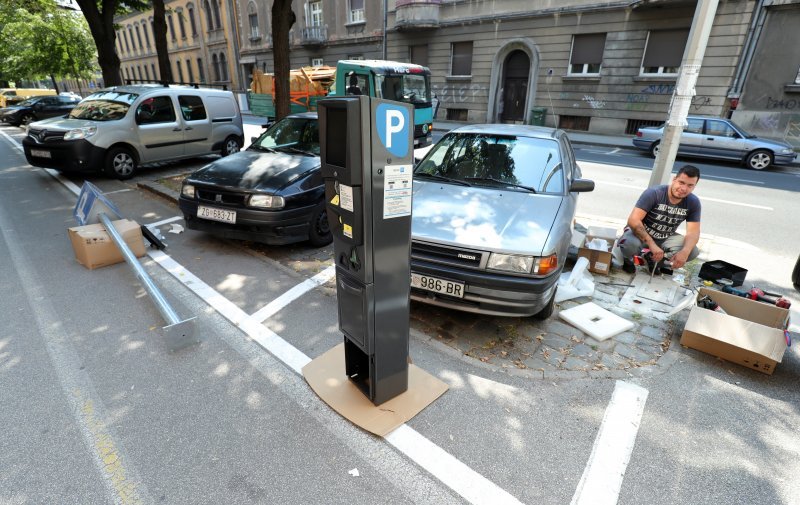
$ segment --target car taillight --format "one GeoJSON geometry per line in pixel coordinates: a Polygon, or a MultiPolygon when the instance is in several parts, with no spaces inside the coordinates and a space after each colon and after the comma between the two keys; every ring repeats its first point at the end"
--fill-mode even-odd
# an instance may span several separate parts
{"type": "Polygon", "coordinates": [[[643,136],[641,131],[637,131],[636,133],[636,137],[641,137],[643,136]]]}

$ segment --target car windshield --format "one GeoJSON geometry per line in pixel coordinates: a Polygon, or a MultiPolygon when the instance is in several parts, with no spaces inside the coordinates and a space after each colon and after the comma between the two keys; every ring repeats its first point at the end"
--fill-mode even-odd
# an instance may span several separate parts
{"type": "Polygon", "coordinates": [[[729,123],[735,128],[746,138],[754,138],[755,136],[747,131],[738,124],[734,122],[729,120],[729,123]]]}
{"type": "Polygon", "coordinates": [[[252,144],[251,148],[258,150],[265,150],[269,151],[278,150],[316,155],[320,154],[318,123],[315,118],[285,118],[271,127],[252,144]]]}
{"type": "Polygon", "coordinates": [[[391,100],[409,103],[427,103],[431,101],[430,96],[430,89],[429,82],[425,75],[419,74],[411,74],[393,75],[376,75],[376,86],[378,91],[379,97],[391,100]]]}
{"type": "Polygon", "coordinates": [[[519,136],[470,133],[450,133],[441,139],[415,168],[415,179],[431,178],[444,181],[466,182],[473,186],[497,187],[515,191],[564,194],[565,180],[558,142],[552,139],[543,139],[519,136]]]}
{"type": "Polygon", "coordinates": [[[92,95],[81,102],[70,112],[68,117],[74,119],[84,119],[98,121],[110,121],[122,119],[126,114],[130,107],[129,103],[104,99],[92,99],[92,95]]]}
{"type": "Polygon", "coordinates": [[[41,98],[35,97],[37,98],[29,98],[20,102],[17,103],[18,106],[30,106],[35,104],[41,98]]]}

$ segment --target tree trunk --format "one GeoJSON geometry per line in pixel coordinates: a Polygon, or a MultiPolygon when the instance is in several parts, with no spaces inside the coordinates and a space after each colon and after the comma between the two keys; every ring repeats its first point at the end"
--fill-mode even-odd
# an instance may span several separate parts
{"type": "Polygon", "coordinates": [[[57,94],[61,92],[60,91],[56,80],[54,75],[50,74],[50,77],[53,84],[53,88],[57,94]]]}
{"type": "Polygon", "coordinates": [[[154,41],[157,53],[160,77],[161,81],[173,82],[173,77],[169,57],[167,41],[167,29],[164,0],[153,0],[153,33],[154,41]]]}
{"type": "Polygon", "coordinates": [[[290,95],[289,78],[290,66],[289,31],[297,19],[291,8],[291,0],[274,0],[271,12],[272,16],[271,24],[272,28],[275,87],[274,96],[276,115],[276,121],[288,115],[290,111],[290,95]]]}
{"type": "Polygon", "coordinates": [[[114,14],[119,4],[119,0],[102,0],[100,10],[97,0],[75,0],[86,19],[98,52],[98,63],[101,69],[105,86],[122,85],[120,70],[120,61],[115,49],[116,33],[114,29],[114,14]]]}

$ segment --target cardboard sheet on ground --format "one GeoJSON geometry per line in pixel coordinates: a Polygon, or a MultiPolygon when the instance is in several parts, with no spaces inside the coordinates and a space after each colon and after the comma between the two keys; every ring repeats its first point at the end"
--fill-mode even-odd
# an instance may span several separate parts
{"type": "Polygon", "coordinates": [[[344,344],[340,344],[308,363],[302,370],[305,379],[320,398],[341,415],[360,427],[379,436],[384,436],[411,419],[445,392],[449,388],[446,384],[413,364],[409,364],[409,386],[406,392],[378,406],[374,405],[348,378],[345,373],[344,344]]]}
{"type": "Polygon", "coordinates": [[[671,276],[656,276],[651,279],[649,274],[640,271],[634,278],[631,286],[626,291],[619,303],[620,308],[658,319],[663,320],[691,305],[694,300],[694,293],[673,281],[671,276]]]}
{"type": "Polygon", "coordinates": [[[628,330],[634,328],[634,323],[614,314],[591,302],[571,308],[567,310],[559,311],[559,317],[596,339],[601,341],[628,330]]]}

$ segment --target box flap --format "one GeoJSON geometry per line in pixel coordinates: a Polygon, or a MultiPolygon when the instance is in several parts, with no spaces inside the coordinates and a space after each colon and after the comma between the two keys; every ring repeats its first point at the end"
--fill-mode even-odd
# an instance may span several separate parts
{"type": "Polygon", "coordinates": [[[415,416],[445,392],[449,388],[446,384],[413,364],[409,364],[408,377],[408,390],[376,407],[346,376],[345,367],[344,344],[340,344],[303,366],[302,373],[306,380],[319,397],[340,414],[358,426],[379,436],[384,436],[415,416]]]}
{"type": "Polygon", "coordinates": [[[698,297],[707,296],[720,305],[726,313],[737,318],[745,319],[768,327],[782,330],[787,327],[789,315],[789,310],[765,303],[748,299],[716,290],[700,287],[698,297]]]}
{"type": "Polygon", "coordinates": [[[597,238],[603,238],[608,239],[612,241],[616,240],[617,232],[616,228],[593,226],[587,228],[586,237],[597,238]]]}

